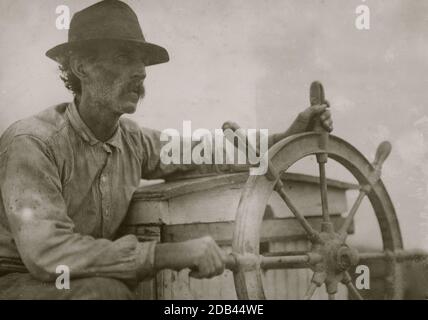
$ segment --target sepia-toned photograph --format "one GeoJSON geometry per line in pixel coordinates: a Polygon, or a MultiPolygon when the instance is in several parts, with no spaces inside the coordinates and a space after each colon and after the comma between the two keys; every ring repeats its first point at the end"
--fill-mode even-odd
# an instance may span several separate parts
{"type": "Polygon", "coordinates": [[[428,300],[428,0],[71,0],[0,0],[0,283],[0,300],[167,300],[158,309],[163,316],[264,315],[263,300],[428,300]],[[254,304],[234,304],[233,300],[259,300],[254,304]],[[202,308],[197,301],[212,301],[202,308]]]}

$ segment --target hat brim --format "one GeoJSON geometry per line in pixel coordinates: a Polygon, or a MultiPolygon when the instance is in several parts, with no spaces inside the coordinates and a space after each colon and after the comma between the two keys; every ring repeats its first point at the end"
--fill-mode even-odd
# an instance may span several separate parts
{"type": "Polygon", "coordinates": [[[149,66],[169,62],[169,55],[166,49],[158,45],[151,43],[139,40],[129,39],[131,40],[123,39],[92,39],[90,40],[86,40],[71,42],[64,43],[56,46],[46,52],[46,56],[59,63],[62,63],[63,59],[68,56],[72,50],[78,50],[79,47],[83,47],[89,44],[96,45],[97,42],[115,42],[122,43],[134,46],[143,52],[145,66],[149,66]]]}

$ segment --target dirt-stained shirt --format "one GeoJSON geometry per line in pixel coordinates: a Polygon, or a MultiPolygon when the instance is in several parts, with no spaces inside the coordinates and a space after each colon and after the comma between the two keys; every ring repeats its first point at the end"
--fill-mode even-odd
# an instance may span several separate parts
{"type": "Polygon", "coordinates": [[[180,166],[163,165],[159,156],[161,147],[160,132],[140,127],[130,119],[120,118],[118,127],[113,136],[106,142],[98,141],[81,118],[75,103],[65,103],[50,108],[32,117],[16,122],[7,129],[0,140],[0,269],[20,270],[24,268],[40,280],[49,281],[57,278],[56,268],[62,264],[69,268],[71,277],[101,276],[122,279],[138,280],[153,276],[155,241],[139,242],[134,234],[117,238],[117,232],[126,215],[134,191],[138,188],[141,178],[160,178],[180,169],[180,166]]]}

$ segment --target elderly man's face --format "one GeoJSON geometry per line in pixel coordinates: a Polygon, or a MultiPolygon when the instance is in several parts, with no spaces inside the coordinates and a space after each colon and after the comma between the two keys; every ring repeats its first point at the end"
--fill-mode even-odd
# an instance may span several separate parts
{"type": "Polygon", "coordinates": [[[98,50],[97,58],[87,63],[85,68],[86,76],[82,83],[82,91],[87,92],[96,103],[102,104],[111,109],[113,113],[119,114],[135,112],[139,99],[143,97],[145,92],[143,84],[146,74],[141,52],[135,48],[127,46],[114,44],[103,44],[98,50]]]}

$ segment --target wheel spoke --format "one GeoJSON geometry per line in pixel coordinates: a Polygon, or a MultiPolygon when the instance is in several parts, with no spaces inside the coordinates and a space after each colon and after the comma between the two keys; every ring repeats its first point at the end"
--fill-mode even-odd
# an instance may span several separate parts
{"type": "Polygon", "coordinates": [[[330,219],[328,207],[327,186],[326,176],[325,169],[325,162],[322,162],[318,161],[319,167],[320,188],[321,196],[322,211],[323,221],[327,223],[330,223],[330,219]]]}
{"type": "Polygon", "coordinates": [[[349,293],[358,300],[364,300],[360,293],[358,291],[355,287],[352,282],[352,279],[348,272],[345,272],[344,275],[342,282],[348,289],[349,293]]]}
{"type": "Polygon", "coordinates": [[[353,296],[358,300],[364,300],[364,299],[355,287],[352,282],[350,282],[346,284],[346,286],[351,294],[353,296]]]}
{"type": "Polygon", "coordinates": [[[309,286],[304,296],[304,300],[310,300],[314,293],[318,286],[319,288],[325,281],[327,276],[325,272],[321,271],[317,271],[315,272],[314,272],[309,286]]]}
{"type": "Polygon", "coordinates": [[[262,270],[281,269],[295,269],[308,268],[313,265],[322,261],[323,257],[318,254],[311,253],[299,255],[290,255],[268,256],[257,256],[253,255],[252,257],[247,256],[247,257],[237,254],[232,253],[226,256],[226,268],[233,271],[237,269],[241,263],[245,264],[249,264],[249,261],[255,262],[255,259],[260,262],[260,266],[262,270]]]}
{"type": "Polygon", "coordinates": [[[343,241],[345,240],[348,234],[348,230],[351,225],[357,211],[361,204],[364,197],[365,197],[366,193],[364,190],[361,190],[358,196],[350,210],[349,213],[341,227],[339,231],[340,236],[343,241]]]}
{"type": "Polygon", "coordinates": [[[312,242],[313,241],[318,242],[322,242],[321,240],[318,232],[314,230],[307,220],[305,218],[298,210],[286,193],[284,185],[281,180],[278,180],[277,185],[276,183],[275,189],[291,211],[302,226],[305,230],[312,242]]]}
{"type": "Polygon", "coordinates": [[[312,254],[310,255],[283,256],[262,256],[261,259],[261,265],[260,265],[263,270],[278,269],[294,269],[307,268],[311,266],[309,265],[315,264],[323,260],[320,255],[312,254]]]}
{"type": "Polygon", "coordinates": [[[360,262],[364,262],[366,263],[372,260],[381,260],[390,258],[394,258],[398,262],[410,260],[420,261],[421,260],[428,259],[428,253],[421,250],[395,250],[397,251],[379,252],[365,252],[359,253],[359,258],[360,262]]]}
{"type": "Polygon", "coordinates": [[[305,300],[310,300],[315,292],[316,288],[317,290],[317,285],[313,282],[311,282],[305,294],[304,299],[305,300]]]}

